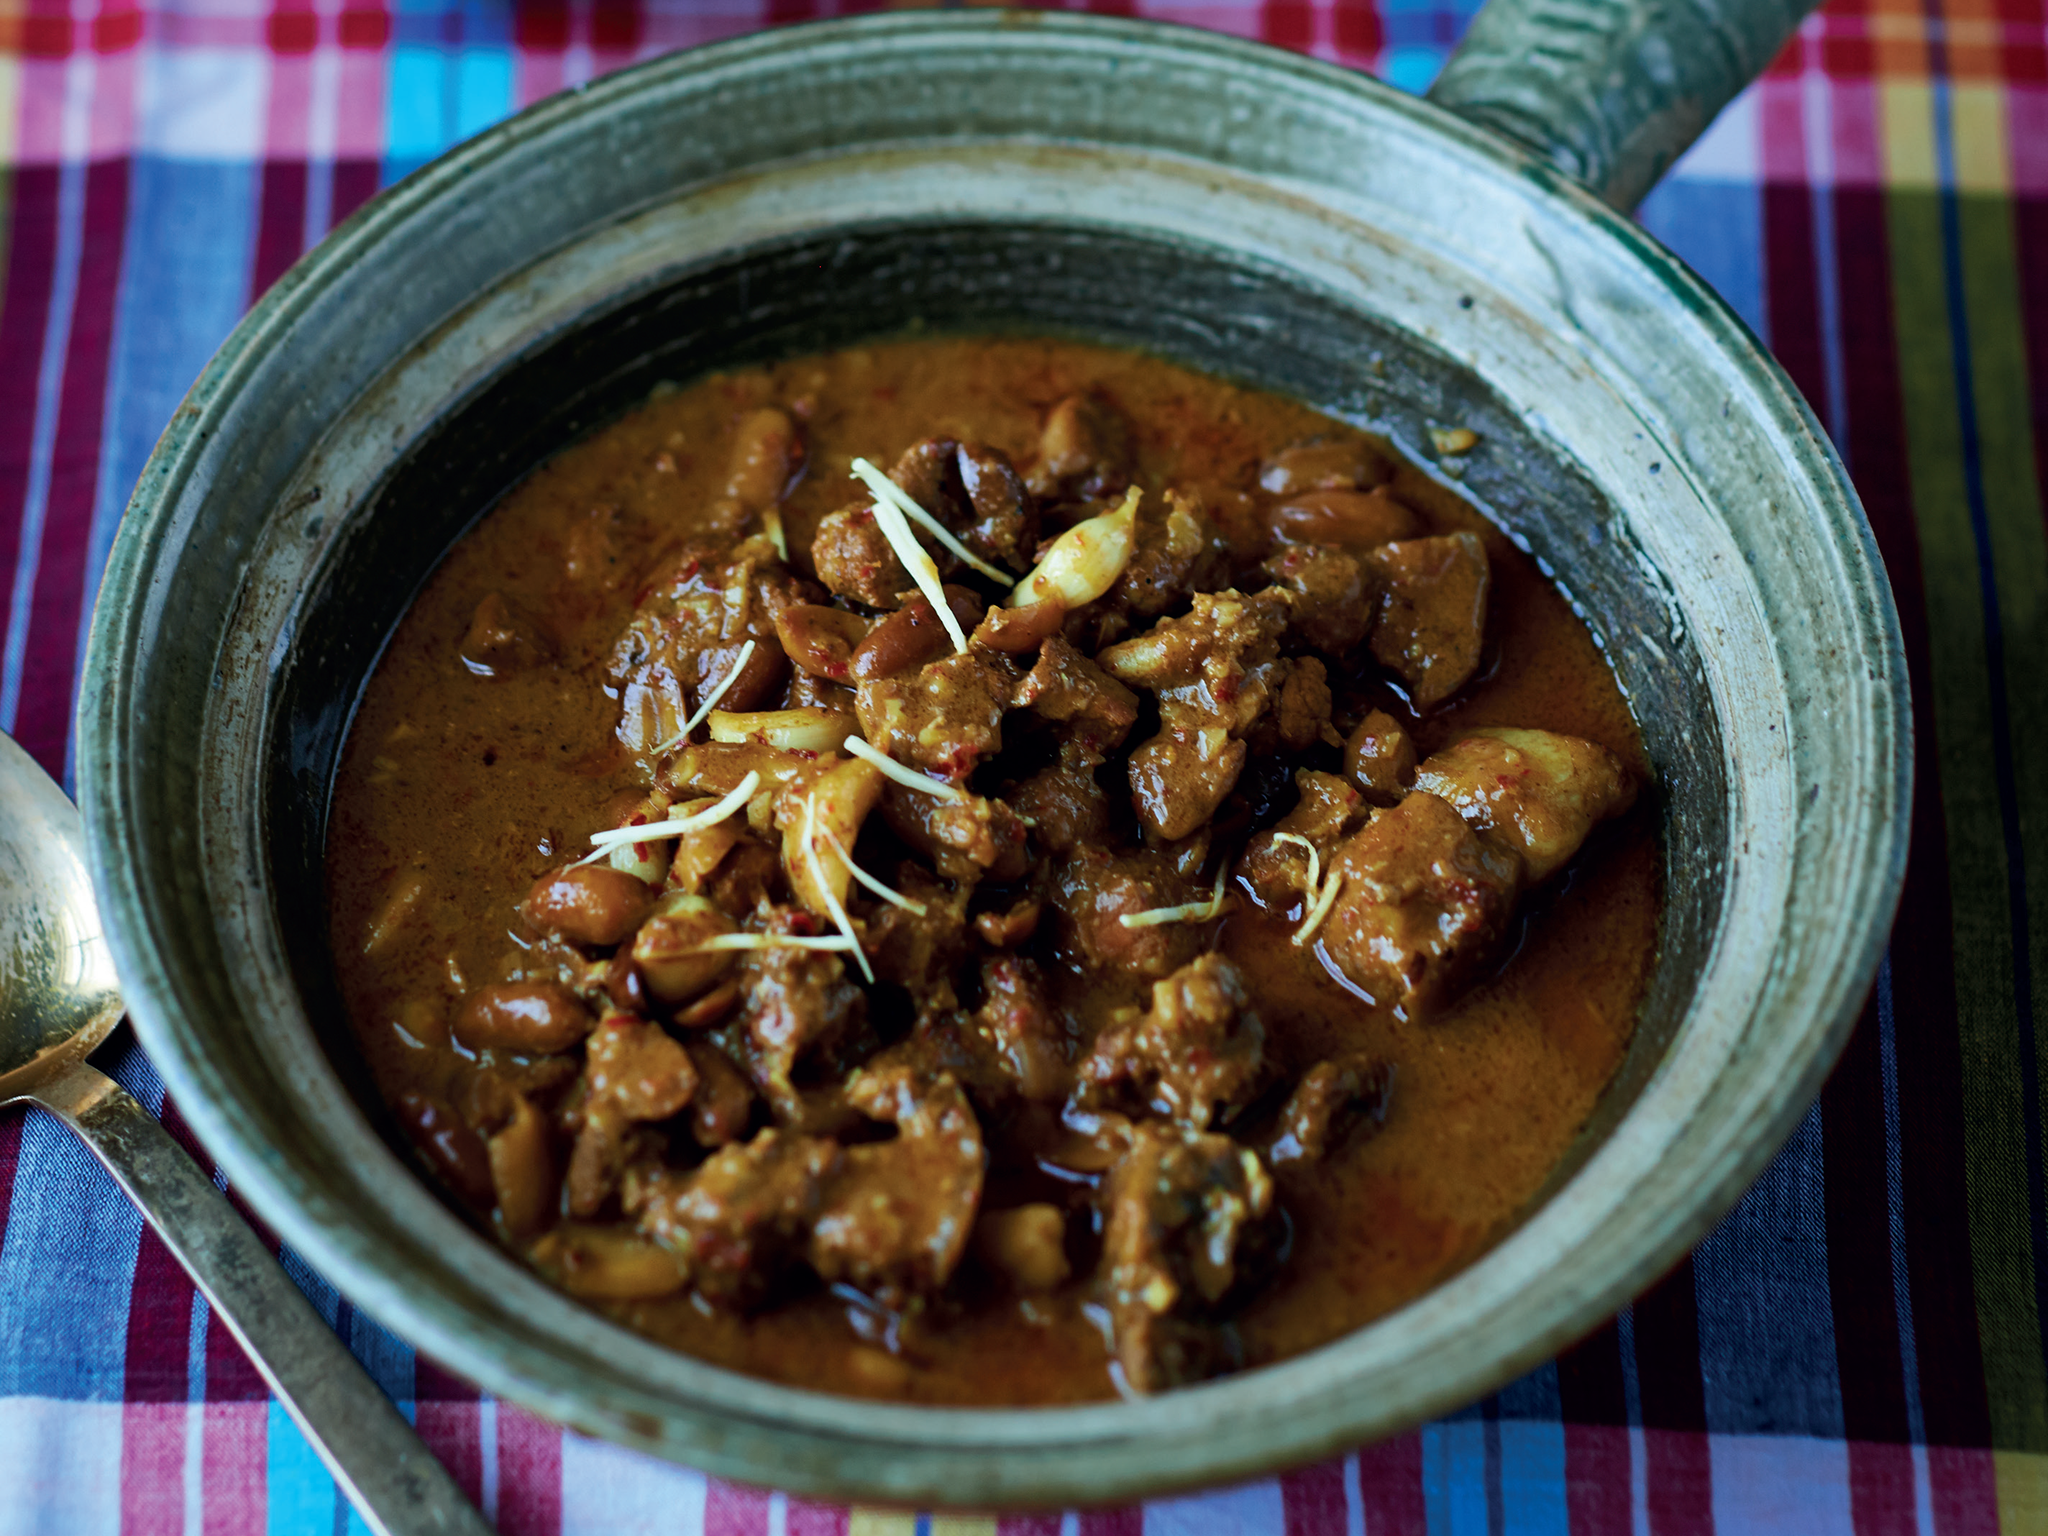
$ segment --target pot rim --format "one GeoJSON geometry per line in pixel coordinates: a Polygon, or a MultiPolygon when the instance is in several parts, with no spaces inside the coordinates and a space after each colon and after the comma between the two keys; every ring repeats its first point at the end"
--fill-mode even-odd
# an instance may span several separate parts
{"type": "MultiPolygon", "coordinates": [[[[970,40],[987,46],[1005,35],[1164,47],[1168,52],[1237,62],[1266,79],[1289,78],[1409,121],[1456,153],[1523,182],[1526,195],[1565,209],[1649,269],[1780,411],[1815,462],[1805,467],[1850,514],[1825,532],[1848,541],[1834,553],[1874,574],[1879,599],[1876,691],[1890,698],[1890,773],[1872,770],[1872,793],[1895,814],[1864,826],[1869,885],[1848,903],[1854,940],[1835,949],[1825,1008],[1802,1024],[1805,1054],[1794,1082],[1729,1134],[1740,1144],[1682,1218],[1656,1222],[1606,1284],[1571,1298],[1515,1347],[1432,1387],[1406,1381],[1398,1418],[1412,1423],[1550,1355],[1664,1268],[1710,1228],[1791,1132],[1845,1039],[1877,966],[1903,879],[1911,776],[1911,716],[1897,622],[1872,536],[1833,453],[1802,400],[1725,304],[1647,234],[1538,159],[1421,101],[1329,64],[1172,24],[1061,14],[966,13],[874,15],[746,36],[649,62],[527,109],[397,183],[348,220],[257,303],[201,374],[145,468],[107,568],[80,695],[79,782],[101,908],[138,1031],[189,1122],[259,1213],[385,1323],[493,1389],[575,1425],[676,1455],[675,1445],[536,1383],[505,1363],[476,1332],[416,1306],[333,1223],[340,1213],[301,1206],[277,1149],[250,1145],[214,1097],[190,985],[176,974],[135,832],[137,721],[149,706],[134,689],[149,622],[163,622],[172,554],[193,531],[184,497],[237,390],[318,294],[347,280],[356,254],[446,200],[498,160],[576,120],[682,81],[714,89],[720,74],[818,50],[970,40]]],[[[871,1435],[894,1435],[956,1455],[1096,1449],[1151,1456],[1161,1441],[1259,1416],[1305,1415],[1313,1424],[1260,1430],[1121,1478],[1099,1470],[1068,1478],[1041,1456],[1031,1489],[995,1473],[944,1482],[929,1471],[861,1483],[769,1465],[773,1479],[793,1488],[930,1500],[1102,1501],[1227,1479],[1313,1456],[1396,1426],[1382,1408],[1312,1379],[1333,1344],[1280,1364],[1141,1403],[1040,1410],[942,1410],[853,1402],[697,1367],[747,1417],[756,1405],[788,1408],[812,1436],[844,1438],[857,1456],[871,1435]],[[821,1402],[857,1424],[834,1429],[815,1410],[821,1402]]],[[[741,1477],[764,1471],[707,1437],[692,1444],[692,1460],[741,1477]]]]}

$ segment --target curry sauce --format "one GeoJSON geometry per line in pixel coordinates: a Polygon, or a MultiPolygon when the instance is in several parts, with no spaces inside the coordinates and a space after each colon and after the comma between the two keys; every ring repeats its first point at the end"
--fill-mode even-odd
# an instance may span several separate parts
{"type": "Polygon", "coordinates": [[[826,1391],[925,1402],[1031,1405],[1157,1390],[1302,1352],[1399,1307],[1474,1257],[1518,1215],[1567,1151],[1624,1054],[1658,941],[1659,862],[1639,731],[1592,635],[1527,555],[1448,488],[1376,439],[1301,405],[1136,354],[1047,339],[906,339],[712,378],[658,396],[535,470],[450,551],[398,628],[360,703],[335,786],[328,851],[332,946],[359,1046],[425,1168],[457,1205],[548,1279],[656,1341],[733,1368],[826,1391]]]}

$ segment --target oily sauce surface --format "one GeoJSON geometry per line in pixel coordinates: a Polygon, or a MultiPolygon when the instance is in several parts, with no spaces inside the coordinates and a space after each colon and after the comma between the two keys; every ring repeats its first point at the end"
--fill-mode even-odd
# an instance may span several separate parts
{"type": "MultiPolygon", "coordinates": [[[[480,1068],[449,1027],[464,992],[503,974],[531,942],[515,916],[533,880],[578,853],[637,771],[614,737],[620,707],[603,665],[650,573],[725,486],[733,425],[749,410],[778,404],[804,417],[809,463],[781,508],[789,548],[806,551],[821,520],[850,500],[849,460],[862,454],[886,466],[907,443],[934,436],[977,440],[1028,463],[1054,403],[1085,389],[1114,402],[1131,425],[1134,483],[1249,487],[1276,449],[1316,434],[1358,435],[1297,403],[1204,377],[1153,358],[1061,341],[918,338],[724,375],[666,394],[545,464],[453,548],[401,625],[362,700],[337,779],[328,854],[332,943],[354,1033],[385,1097],[461,1104],[480,1068]],[[494,593],[537,621],[553,643],[553,664],[476,677],[460,654],[478,604],[494,593]]],[[[1393,1310],[1472,1258],[1513,1218],[1565,1151],[1621,1060],[1655,950],[1660,886],[1652,818],[1642,805],[1599,828],[1565,873],[1525,896],[1505,957],[1444,1011],[1419,1023],[1367,1003],[1326,958],[1290,944],[1303,908],[1261,910],[1239,900],[1209,941],[1239,967],[1279,1069],[1297,1073],[1339,1050],[1362,1050],[1393,1063],[1383,1127],[1340,1144],[1319,1166],[1277,1176],[1290,1236],[1285,1261],[1233,1319],[1246,1366],[1301,1352],[1393,1310]]],[[[1082,1270],[1053,1291],[1024,1297],[976,1281],[973,1263],[913,1329],[844,1288],[813,1290],[751,1315],[678,1295],[589,1301],[659,1342],[733,1368],[822,1390],[926,1402],[1028,1405],[1112,1395],[1095,1277],[1082,1270]]],[[[1452,493],[1404,463],[1392,487],[1434,534],[1466,529],[1483,540],[1493,579],[1482,675],[1446,706],[1417,718],[1397,691],[1367,678],[1351,685],[1403,721],[1421,757],[1479,727],[1530,725],[1595,742],[1647,780],[1637,729],[1591,636],[1528,558],[1452,493]]]]}

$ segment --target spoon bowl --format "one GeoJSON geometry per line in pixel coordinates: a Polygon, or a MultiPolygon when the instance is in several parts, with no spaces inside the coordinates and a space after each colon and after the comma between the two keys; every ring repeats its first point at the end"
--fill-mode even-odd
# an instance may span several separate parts
{"type": "Polygon", "coordinates": [[[82,830],[75,808],[48,774],[12,739],[0,734],[0,1104],[11,1102],[64,1068],[83,1059],[107,1037],[122,1016],[117,977],[104,938],[91,885],[82,830]]]}

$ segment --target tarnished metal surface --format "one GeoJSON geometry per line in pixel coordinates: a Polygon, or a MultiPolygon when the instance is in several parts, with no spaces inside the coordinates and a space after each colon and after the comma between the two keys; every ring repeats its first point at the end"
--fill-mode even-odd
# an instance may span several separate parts
{"type": "Polygon", "coordinates": [[[87,866],[85,840],[76,809],[43,769],[11,738],[0,733],[0,1105],[26,1091],[99,1045],[123,1013],[113,959],[101,932],[87,866]]]}
{"type": "Polygon", "coordinates": [[[1816,0],[1489,0],[1428,92],[1430,100],[1527,145],[1622,211],[1630,211],[1715,117],[1781,49],[1816,0]]]}
{"type": "Polygon", "coordinates": [[[96,880],[138,1027],[196,1128],[263,1214],[371,1314],[497,1393],[582,1428],[729,1475],[795,1489],[927,1503],[1073,1503],[1237,1478],[1392,1431],[1471,1397],[1547,1355],[1661,1272],[1724,1211],[1798,1121],[1868,990],[1902,875],[1910,728],[1895,617],[1867,528],[1837,461],[1794,389],[1714,296],[1645,234],[1540,159],[1446,113],[1331,67],[1205,34],[1070,15],[893,15],[761,35],[666,59],[532,109],[374,201],[266,296],[207,369],[146,471],[111,561],[89,655],[79,751],[96,880]],[[1051,326],[1150,347],[1379,425],[1476,495],[1580,603],[1629,689],[1659,771],[1671,899],[1663,959],[1629,1060],[1573,1160],[1514,1233],[1401,1314],[1291,1362],[1144,1402],[1013,1413],[854,1404],[731,1374],[652,1347],[550,1290],[442,1208],[384,1142],[336,1027],[320,892],[325,793],[354,697],[407,596],[469,519],[540,456],[662,380],[910,325],[1051,326]],[[1461,464],[1433,463],[1428,426],[1474,425],[1483,439],[1461,464]]]}

